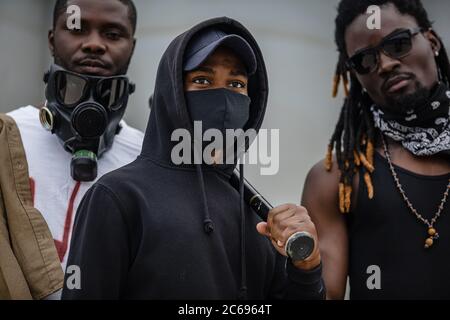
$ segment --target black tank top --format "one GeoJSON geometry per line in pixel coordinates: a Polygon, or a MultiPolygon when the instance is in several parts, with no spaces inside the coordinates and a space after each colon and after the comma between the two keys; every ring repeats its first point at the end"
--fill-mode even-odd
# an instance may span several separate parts
{"type": "MultiPolygon", "coordinates": [[[[434,227],[440,235],[429,250],[424,248],[428,228],[416,218],[407,206],[396,186],[385,158],[376,152],[375,161],[375,171],[372,176],[374,189],[374,199],[368,200],[367,189],[361,174],[356,209],[347,216],[350,249],[349,255],[350,299],[450,299],[450,197],[434,227]]],[[[395,167],[401,184],[414,207],[424,218],[431,219],[435,215],[447,185],[450,174],[438,176],[425,176],[416,174],[399,167],[395,167]]]]}

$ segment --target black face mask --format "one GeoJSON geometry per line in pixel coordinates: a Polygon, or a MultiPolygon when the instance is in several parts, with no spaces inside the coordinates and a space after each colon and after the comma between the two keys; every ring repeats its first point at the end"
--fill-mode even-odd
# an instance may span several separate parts
{"type": "MultiPolygon", "coordinates": [[[[192,91],[187,91],[185,94],[187,103],[187,107],[192,121],[202,121],[202,134],[209,129],[216,129],[220,131],[225,140],[226,134],[226,129],[231,129],[235,130],[244,128],[249,119],[250,107],[251,100],[248,96],[234,92],[228,89],[223,88],[219,89],[215,89],[192,91]]],[[[228,149],[235,146],[230,141],[226,141],[225,150],[223,155],[226,159],[228,149]]],[[[203,145],[204,148],[210,142],[206,142],[203,145]]]]}
{"type": "Polygon", "coordinates": [[[63,145],[65,150],[73,155],[71,163],[71,175],[75,181],[93,181],[97,176],[97,159],[113,145],[114,136],[120,132],[120,122],[125,112],[129,95],[134,92],[134,87],[125,76],[99,77],[89,76],[70,72],[57,65],[52,65],[50,71],[45,74],[44,81],[47,85],[46,90],[46,106],[40,110],[40,120],[44,128],[57,135],[63,145]]]}
{"type": "Polygon", "coordinates": [[[228,89],[223,88],[217,89],[191,91],[187,91],[186,94],[187,105],[192,121],[202,121],[203,132],[209,129],[219,129],[224,135],[226,129],[243,129],[249,118],[249,109],[251,100],[248,96],[234,92],[228,89]]]}

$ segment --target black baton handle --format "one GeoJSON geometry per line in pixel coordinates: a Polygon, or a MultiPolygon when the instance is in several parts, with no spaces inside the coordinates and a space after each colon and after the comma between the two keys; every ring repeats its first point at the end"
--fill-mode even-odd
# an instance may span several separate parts
{"type": "MultiPolygon", "coordinates": [[[[311,255],[314,249],[315,243],[313,236],[307,232],[297,232],[290,237],[286,243],[285,249],[288,256],[294,261],[304,261],[311,255]]],[[[274,208],[244,177],[244,200],[258,215],[263,221],[267,221],[269,211],[274,208]]],[[[230,180],[231,185],[237,190],[239,191],[239,171],[235,170],[230,180]]]]}

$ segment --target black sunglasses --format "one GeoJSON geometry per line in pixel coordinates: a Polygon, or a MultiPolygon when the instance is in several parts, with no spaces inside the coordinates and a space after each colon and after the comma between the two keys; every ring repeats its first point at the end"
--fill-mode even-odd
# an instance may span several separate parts
{"type": "Polygon", "coordinates": [[[347,60],[346,64],[348,69],[352,69],[361,75],[369,74],[377,69],[379,65],[380,56],[379,54],[380,50],[386,55],[394,59],[399,59],[408,55],[412,48],[412,37],[423,31],[423,29],[419,27],[412,29],[407,29],[399,31],[385,37],[378,46],[360,50],[347,60]]]}

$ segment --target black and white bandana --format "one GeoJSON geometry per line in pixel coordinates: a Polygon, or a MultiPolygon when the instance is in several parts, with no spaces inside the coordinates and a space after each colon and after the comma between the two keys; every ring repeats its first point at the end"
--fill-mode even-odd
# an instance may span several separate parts
{"type": "Polygon", "coordinates": [[[391,138],[396,141],[401,142],[405,148],[415,155],[420,156],[428,156],[443,152],[450,153],[450,90],[445,84],[440,84],[431,98],[425,105],[417,110],[412,110],[405,116],[392,115],[374,105],[370,108],[373,114],[375,126],[386,136],[391,138]]]}

